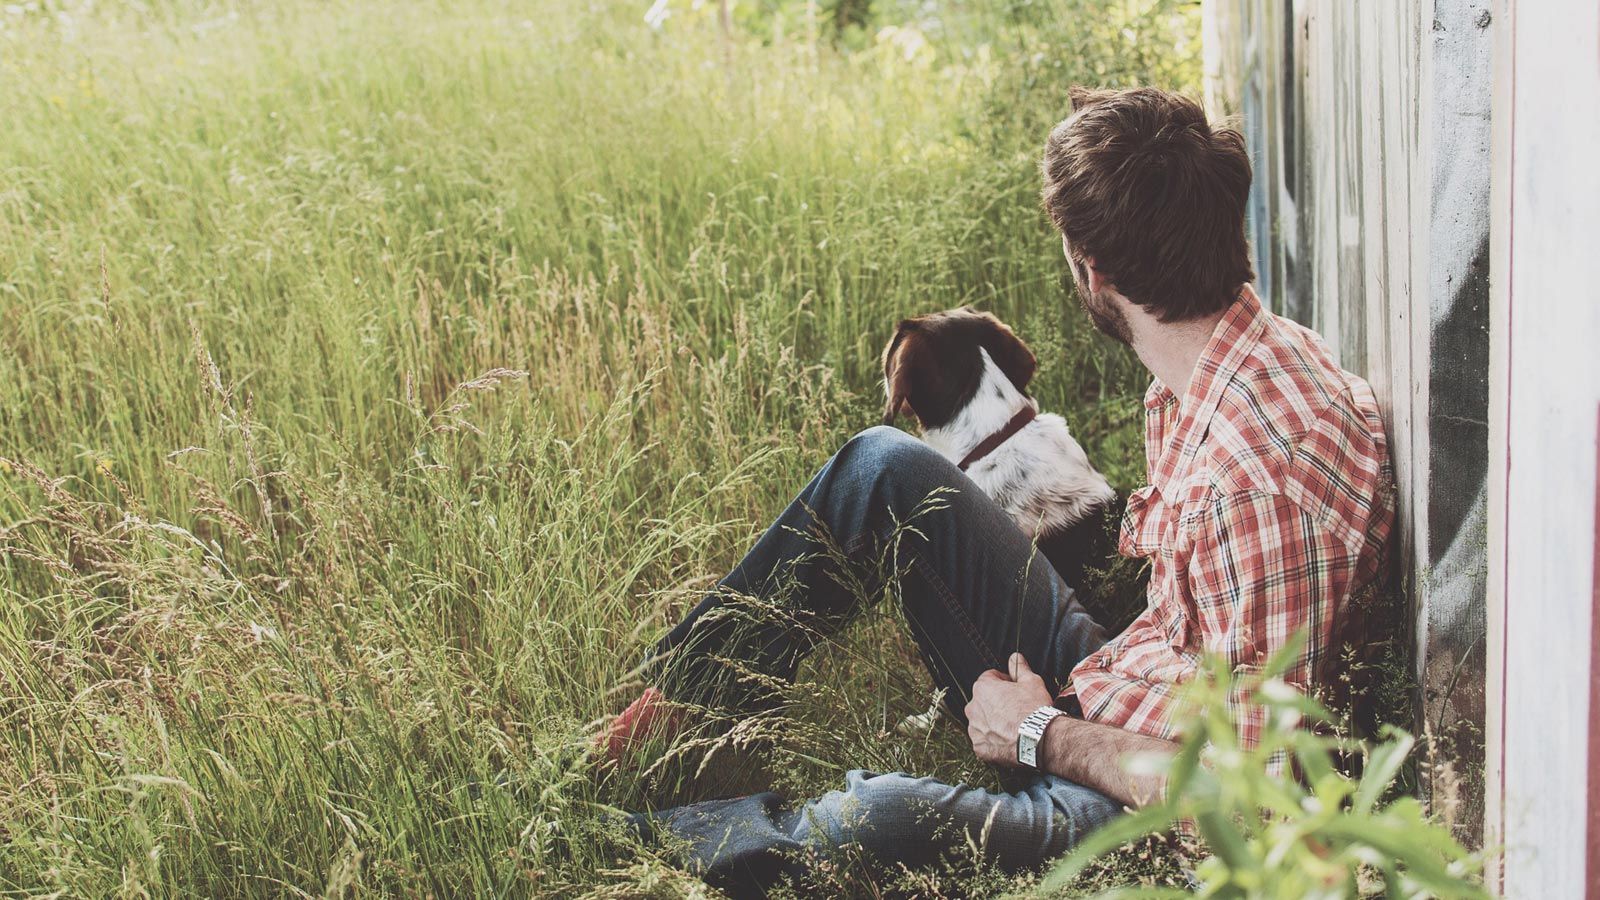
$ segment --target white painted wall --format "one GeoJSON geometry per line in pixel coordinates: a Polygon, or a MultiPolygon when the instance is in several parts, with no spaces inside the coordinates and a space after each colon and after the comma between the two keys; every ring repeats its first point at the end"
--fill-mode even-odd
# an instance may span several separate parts
{"type": "Polygon", "coordinates": [[[1490,566],[1490,696],[1503,692],[1503,703],[1490,703],[1490,785],[1503,784],[1503,794],[1491,791],[1490,838],[1504,841],[1503,890],[1509,898],[1559,898],[1600,896],[1592,859],[1600,836],[1592,828],[1592,714],[1594,652],[1597,430],[1600,426],[1600,111],[1600,5],[1590,0],[1498,0],[1494,108],[1491,415],[1490,566]]]}

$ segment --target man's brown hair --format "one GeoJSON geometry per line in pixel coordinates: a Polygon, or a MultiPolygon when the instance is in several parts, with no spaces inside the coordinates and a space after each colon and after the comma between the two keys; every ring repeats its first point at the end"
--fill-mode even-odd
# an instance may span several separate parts
{"type": "Polygon", "coordinates": [[[1168,323],[1192,319],[1225,310],[1254,276],[1244,229],[1246,205],[1252,174],[1242,135],[1232,128],[1212,128],[1199,104],[1183,96],[1151,88],[1105,91],[1072,88],[1073,115],[1052,129],[1042,159],[1044,205],[1079,264],[1092,258],[1095,269],[1123,295],[1168,323]]]}

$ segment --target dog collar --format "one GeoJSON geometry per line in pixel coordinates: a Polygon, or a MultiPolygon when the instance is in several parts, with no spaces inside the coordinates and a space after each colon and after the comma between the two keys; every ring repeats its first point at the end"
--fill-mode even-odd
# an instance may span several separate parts
{"type": "Polygon", "coordinates": [[[971,466],[991,453],[1018,432],[1036,417],[1037,411],[1031,402],[1024,405],[1006,424],[1002,429],[986,438],[964,457],[957,467],[964,472],[971,466]]]}

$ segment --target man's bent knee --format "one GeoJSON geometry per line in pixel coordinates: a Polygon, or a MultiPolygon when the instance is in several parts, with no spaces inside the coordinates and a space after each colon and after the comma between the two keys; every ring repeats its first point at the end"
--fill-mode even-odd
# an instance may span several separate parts
{"type": "Polygon", "coordinates": [[[926,444],[901,429],[887,425],[878,425],[863,430],[854,435],[845,445],[841,452],[864,455],[874,457],[912,451],[919,449],[934,452],[926,444]]]}
{"type": "Polygon", "coordinates": [[[923,494],[936,487],[954,484],[959,470],[937,451],[920,440],[894,427],[879,425],[857,433],[841,450],[837,459],[855,479],[870,480],[877,486],[887,486],[912,492],[920,490],[923,494]]]}
{"type": "Polygon", "coordinates": [[[930,837],[937,822],[934,805],[937,797],[929,791],[931,782],[899,773],[879,774],[863,770],[853,770],[846,774],[846,789],[829,794],[804,810],[804,830],[811,841],[834,846],[854,844],[873,852],[899,849],[901,855],[912,846],[921,845],[930,837]]]}

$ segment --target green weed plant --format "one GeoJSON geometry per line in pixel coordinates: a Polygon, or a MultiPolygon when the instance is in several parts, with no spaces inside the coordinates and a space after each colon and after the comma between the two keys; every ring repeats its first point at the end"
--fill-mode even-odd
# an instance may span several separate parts
{"type": "Polygon", "coordinates": [[[1482,858],[1460,845],[1448,826],[1433,819],[1415,797],[1395,794],[1395,782],[1416,744],[1413,736],[1386,724],[1375,741],[1361,744],[1339,734],[1337,718],[1313,698],[1281,680],[1304,643],[1298,639],[1288,643],[1258,672],[1236,675],[1224,661],[1213,657],[1185,693],[1189,712],[1176,756],[1130,760],[1132,768],[1166,777],[1165,801],[1133,812],[1092,834],[1041,883],[1045,892],[1068,885],[1099,858],[1137,839],[1178,830],[1194,832],[1203,848],[1193,870],[1195,888],[1118,888],[1105,896],[1256,898],[1488,898],[1480,880],[1482,858]],[[1237,697],[1249,697],[1267,710],[1261,741],[1253,748],[1241,745],[1231,713],[1237,697]],[[1347,774],[1341,760],[1359,759],[1358,775],[1347,774]]]}

